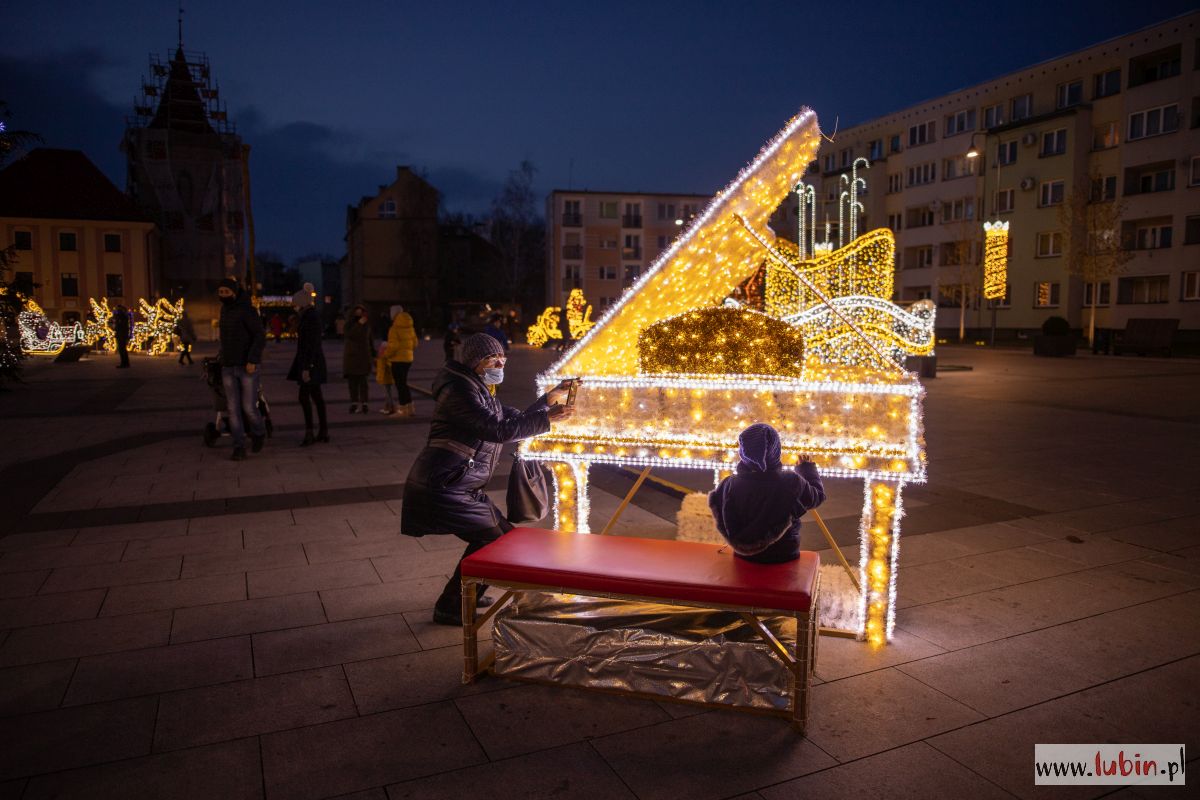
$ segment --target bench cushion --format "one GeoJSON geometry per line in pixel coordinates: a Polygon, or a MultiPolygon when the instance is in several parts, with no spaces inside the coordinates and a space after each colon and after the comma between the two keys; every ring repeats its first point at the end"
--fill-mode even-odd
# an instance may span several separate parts
{"type": "Polygon", "coordinates": [[[719,605],[745,606],[761,609],[805,612],[810,609],[812,592],[820,569],[817,554],[805,550],[797,561],[780,564],[759,564],[736,558],[727,546],[681,541],[566,533],[530,528],[517,528],[462,561],[462,575],[485,581],[532,584],[582,593],[591,592],[719,605]]]}

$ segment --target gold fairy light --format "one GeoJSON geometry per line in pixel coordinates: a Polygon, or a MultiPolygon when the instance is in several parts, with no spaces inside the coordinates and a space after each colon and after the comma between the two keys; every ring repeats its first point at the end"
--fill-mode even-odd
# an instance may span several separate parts
{"type": "Polygon", "coordinates": [[[985,298],[991,300],[1000,300],[1007,294],[1007,267],[1009,243],[1009,221],[984,222],[985,239],[984,252],[984,282],[983,293],[985,298]]]}

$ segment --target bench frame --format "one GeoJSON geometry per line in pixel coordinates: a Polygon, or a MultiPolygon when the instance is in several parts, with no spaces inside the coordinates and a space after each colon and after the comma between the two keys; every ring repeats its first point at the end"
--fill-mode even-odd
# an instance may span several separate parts
{"type": "Polygon", "coordinates": [[[731,611],[739,614],[783,663],[789,672],[791,702],[789,708],[777,711],[733,705],[693,701],[646,693],[587,687],[574,687],[657,700],[671,700],[717,708],[730,708],[788,718],[796,730],[802,734],[806,731],[811,702],[810,691],[817,652],[819,627],[817,618],[820,576],[818,571],[808,612],[760,608],[746,605],[727,605],[686,601],[669,598],[619,593],[604,593],[563,586],[518,582],[462,575],[462,608],[464,657],[463,684],[469,684],[490,670],[494,661],[494,651],[480,661],[478,654],[478,633],[493,617],[520,592],[530,591],[570,594],[619,600],[640,601],[708,609],[731,611]],[[793,653],[777,639],[763,623],[761,617],[793,616],[797,626],[796,646],[793,653]],[[482,614],[477,614],[477,587],[480,583],[504,589],[504,594],[482,614]]]}

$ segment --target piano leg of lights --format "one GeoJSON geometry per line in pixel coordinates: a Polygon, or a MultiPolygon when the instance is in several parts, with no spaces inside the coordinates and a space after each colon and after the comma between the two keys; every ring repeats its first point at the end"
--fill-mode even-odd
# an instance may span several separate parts
{"type": "Polygon", "coordinates": [[[860,617],[863,621],[863,633],[871,644],[884,644],[892,634],[896,562],[897,562],[902,483],[868,479],[865,482],[865,496],[861,532],[861,553],[860,562],[862,594],[860,617]]]}
{"type": "Polygon", "coordinates": [[[547,461],[555,481],[555,497],[554,510],[555,528],[560,531],[582,533],[590,533],[589,524],[590,505],[588,498],[588,462],[547,461]]]}

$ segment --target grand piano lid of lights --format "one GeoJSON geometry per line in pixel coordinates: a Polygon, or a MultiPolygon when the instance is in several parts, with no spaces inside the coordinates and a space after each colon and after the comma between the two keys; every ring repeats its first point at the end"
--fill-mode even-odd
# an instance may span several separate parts
{"type": "Polygon", "coordinates": [[[932,353],[934,306],[926,301],[906,310],[892,303],[895,243],[887,228],[856,236],[862,159],[842,178],[842,215],[851,217],[844,246],[815,242],[815,197],[800,180],[817,155],[821,137],[814,112],[803,108],[579,342],[537,380],[542,392],[566,377],[584,377],[573,418],[522,444],[522,457],[547,462],[556,480],[556,528],[588,533],[588,467],[593,463],[704,469],[718,478],[738,463],[737,435],[751,422],[769,422],[781,433],[785,467],[808,454],[826,477],[860,479],[865,487],[857,584],[861,588],[856,636],[879,643],[891,637],[902,485],[926,480],[922,414],[923,386],[903,366],[906,355],[932,353]],[[800,193],[800,234],[796,243],[776,238],[767,226],[767,219],[793,189],[800,193]],[[766,279],[762,311],[737,304],[729,296],[755,273],[766,279]]]}

